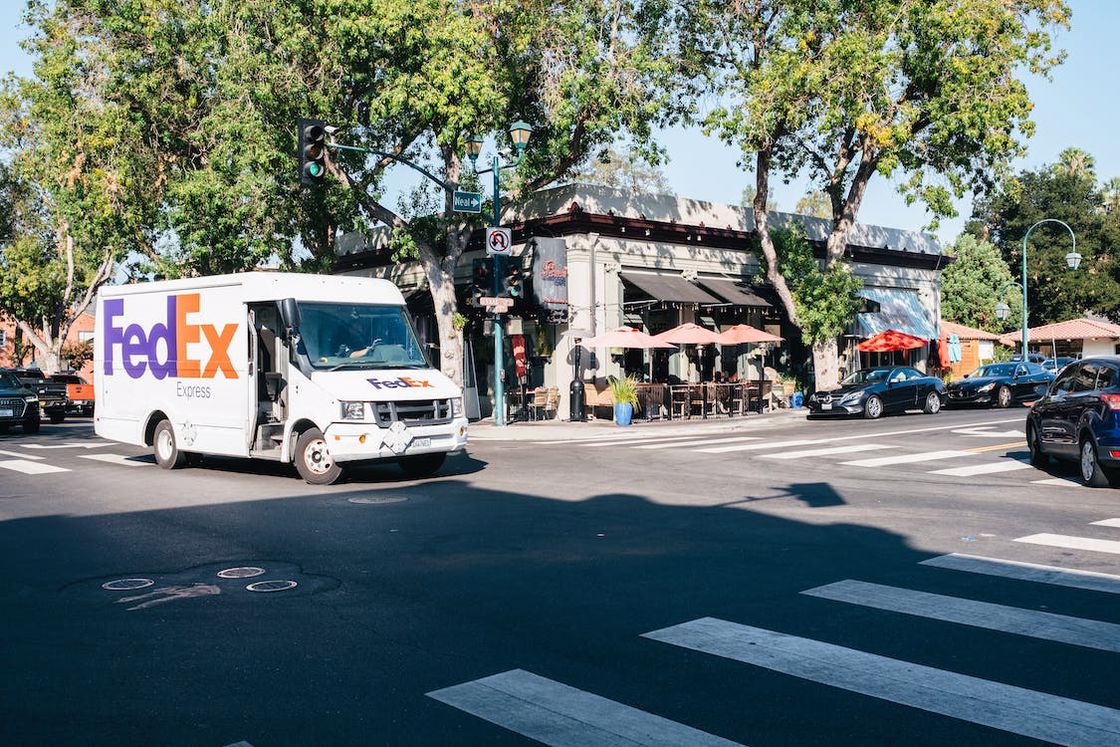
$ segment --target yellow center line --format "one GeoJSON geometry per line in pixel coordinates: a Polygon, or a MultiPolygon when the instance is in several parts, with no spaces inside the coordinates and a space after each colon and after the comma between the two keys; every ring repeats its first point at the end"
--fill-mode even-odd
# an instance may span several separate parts
{"type": "Polygon", "coordinates": [[[979,452],[995,451],[1003,449],[1007,449],[1015,447],[1026,446],[1027,442],[1023,439],[1022,441],[1010,442],[1002,444],[979,447],[968,449],[967,451],[980,453],[979,452]]]}

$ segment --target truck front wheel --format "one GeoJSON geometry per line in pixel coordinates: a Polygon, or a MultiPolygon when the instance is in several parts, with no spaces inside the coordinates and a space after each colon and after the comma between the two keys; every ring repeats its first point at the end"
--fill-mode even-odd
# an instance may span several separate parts
{"type": "Polygon", "coordinates": [[[403,472],[409,477],[413,478],[426,477],[435,473],[443,464],[446,458],[446,453],[433,453],[403,457],[399,459],[399,464],[403,472]]]}
{"type": "Polygon", "coordinates": [[[321,431],[316,428],[311,428],[300,435],[297,441],[294,457],[295,466],[301,477],[309,484],[322,485],[329,485],[338,481],[343,476],[343,469],[330,455],[325,438],[321,431]]]}

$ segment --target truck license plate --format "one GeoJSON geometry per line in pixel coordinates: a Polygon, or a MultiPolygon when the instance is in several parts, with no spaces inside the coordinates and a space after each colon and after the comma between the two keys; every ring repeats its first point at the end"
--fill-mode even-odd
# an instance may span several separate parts
{"type": "Polygon", "coordinates": [[[427,448],[431,446],[431,437],[424,437],[422,438],[414,438],[409,445],[409,449],[420,448],[427,448]]]}
{"type": "Polygon", "coordinates": [[[0,409],[0,417],[14,417],[14,410],[8,409],[0,409]]]}
{"type": "Polygon", "coordinates": [[[824,410],[831,410],[833,406],[831,402],[824,402],[826,403],[821,403],[821,409],[824,410]]]}

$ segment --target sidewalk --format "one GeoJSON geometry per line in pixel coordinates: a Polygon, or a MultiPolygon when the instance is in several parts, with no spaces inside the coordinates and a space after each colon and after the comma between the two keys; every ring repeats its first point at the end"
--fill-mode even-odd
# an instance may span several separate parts
{"type": "Polygon", "coordinates": [[[794,410],[780,410],[769,413],[729,419],[656,421],[635,423],[627,427],[620,427],[606,419],[581,422],[555,421],[524,421],[508,424],[501,428],[495,426],[492,418],[470,423],[469,436],[471,441],[578,440],[593,438],[693,435],[700,435],[749,432],[756,429],[802,421],[808,413],[806,407],[794,410]]]}

